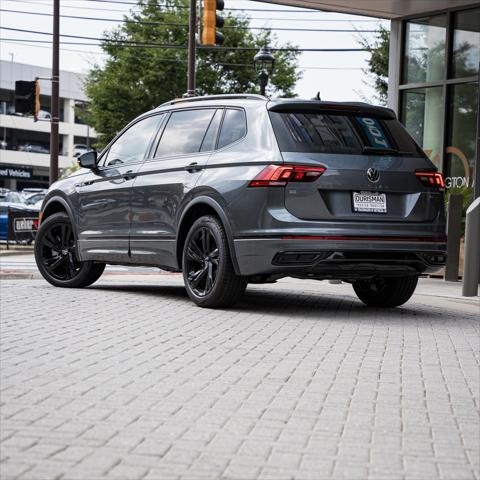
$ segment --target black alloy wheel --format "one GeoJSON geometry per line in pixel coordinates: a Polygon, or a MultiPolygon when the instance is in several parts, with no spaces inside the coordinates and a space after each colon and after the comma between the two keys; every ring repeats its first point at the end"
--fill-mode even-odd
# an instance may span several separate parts
{"type": "Polygon", "coordinates": [[[88,286],[95,282],[102,274],[105,268],[105,263],[83,262],[78,259],[75,233],[67,213],[56,213],[42,221],[35,240],[35,258],[39,271],[48,282],[55,286],[77,288],[88,286]]]}
{"type": "Polygon", "coordinates": [[[200,218],[194,222],[188,233],[183,247],[182,266],[185,285],[189,297],[200,307],[217,308],[230,306],[237,302],[243,294],[248,282],[248,278],[237,275],[233,266],[227,236],[224,228],[218,217],[208,215],[200,218]]]}
{"type": "Polygon", "coordinates": [[[204,297],[210,293],[214,287],[216,282],[219,263],[219,250],[214,236],[208,227],[200,227],[190,238],[186,250],[186,263],[185,267],[187,274],[187,280],[190,287],[194,293],[200,297],[204,297]]]}
{"type": "Polygon", "coordinates": [[[54,278],[63,281],[67,281],[73,279],[80,271],[81,265],[76,258],[74,233],[70,224],[61,222],[63,223],[55,223],[48,228],[43,237],[41,252],[41,261],[46,271],[54,278]]]}

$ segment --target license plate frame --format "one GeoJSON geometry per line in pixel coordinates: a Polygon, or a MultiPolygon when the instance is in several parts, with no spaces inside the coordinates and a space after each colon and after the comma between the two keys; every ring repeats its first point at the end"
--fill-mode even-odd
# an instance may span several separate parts
{"type": "Polygon", "coordinates": [[[352,191],[352,206],[353,212],[358,213],[364,213],[387,214],[387,198],[386,194],[381,192],[363,191],[352,191]]]}

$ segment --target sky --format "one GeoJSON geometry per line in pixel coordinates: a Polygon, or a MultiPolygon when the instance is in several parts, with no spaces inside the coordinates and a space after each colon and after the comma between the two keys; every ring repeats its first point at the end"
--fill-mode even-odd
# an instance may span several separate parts
{"type": "MultiPolygon", "coordinates": [[[[272,11],[243,11],[251,17],[251,27],[292,28],[310,29],[310,31],[296,31],[274,30],[280,42],[290,42],[301,48],[360,48],[359,41],[360,34],[373,39],[376,33],[338,32],[323,32],[318,30],[375,30],[381,24],[388,29],[389,22],[372,18],[329,12],[312,11],[247,0],[225,0],[225,8],[276,10],[272,11]]],[[[299,57],[299,67],[303,78],[297,82],[295,91],[300,98],[312,98],[319,92],[323,100],[340,101],[372,101],[374,93],[365,70],[369,56],[368,52],[303,52],[299,57]]],[[[50,36],[9,30],[5,28],[52,32],[52,17],[9,12],[4,10],[13,10],[27,12],[52,13],[53,0],[1,0],[0,7],[0,56],[2,60],[9,60],[51,68],[51,47],[46,44],[21,42],[26,39],[51,40],[50,36]]],[[[61,0],[61,15],[97,17],[103,19],[98,21],[61,18],[60,33],[100,38],[104,32],[113,29],[121,23],[111,19],[120,19],[133,7],[131,0],[61,0]]],[[[102,62],[105,58],[98,46],[61,45],[60,69],[82,73],[86,73],[92,64],[102,62]]],[[[64,41],[83,41],[63,38],[64,41]]]]}

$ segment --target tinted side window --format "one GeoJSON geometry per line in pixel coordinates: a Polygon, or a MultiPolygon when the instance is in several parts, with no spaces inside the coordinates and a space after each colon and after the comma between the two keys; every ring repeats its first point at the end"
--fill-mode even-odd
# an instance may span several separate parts
{"type": "Polygon", "coordinates": [[[104,161],[105,166],[138,162],[143,160],[145,154],[148,147],[149,143],[157,128],[161,119],[162,115],[154,115],[141,120],[133,125],[127,130],[111,145],[104,161]]]}
{"type": "Polygon", "coordinates": [[[219,149],[232,143],[242,138],[246,133],[247,128],[245,114],[243,110],[231,109],[227,109],[225,113],[218,144],[219,149]]]}
{"type": "Polygon", "coordinates": [[[194,153],[199,152],[208,127],[215,113],[215,109],[200,109],[196,110],[187,110],[174,112],[171,114],[156,150],[155,157],[162,157],[194,153]]]}
{"type": "Polygon", "coordinates": [[[209,151],[214,150],[217,138],[219,128],[223,113],[223,109],[218,109],[215,114],[211,121],[202,143],[200,151],[209,151]]]}

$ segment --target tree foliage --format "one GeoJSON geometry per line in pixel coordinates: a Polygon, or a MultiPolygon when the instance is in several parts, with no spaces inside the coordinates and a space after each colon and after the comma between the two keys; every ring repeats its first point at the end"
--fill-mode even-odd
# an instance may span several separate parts
{"type": "Polygon", "coordinates": [[[387,103],[388,83],[389,46],[390,40],[390,32],[381,25],[374,40],[370,41],[364,36],[360,37],[360,43],[371,55],[368,61],[368,70],[366,71],[376,92],[376,96],[374,100],[384,105],[387,103]]]}
{"type": "MultiPolygon", "coordinates": [[[[138,115],[174,98],[182,97],[186,90],[187,68],[187,50],[179,48],[154,48],[138,45],[140,42],[152,44],[173,45],[186,45],[188,30],[184,26],[158,25],[158,23],[188,24],[188,12],[186,0],[176,0],[167,7],[159,7],[157,0],[139,0],[138,4],[119,28],[105,34],[101,47],[108,56],[103,64],[93,66],[86,80],[85,89],[90,101],[89,108],[85,118],[99,133],[98,146],[104,145],[127,123],[138,115]],[[138,42],[131,46],[125,42],[138,42]]],[[[197,49],[197,90],[199,94],[240,93],[258,93],[258,82],[253,66],[253,57],[260,46],[280,47],[276,37],[268,30],[256,34],[246,28],[249,24],[248,16],[233,14],[224,15],[225,25],[232,28],[224,28],[225,46],[246,48],[251,50],[231,50],[197,49]]],[[[274,53],[276,60],[274,73],[271,78],[268,93],[286,97],[294,96],[293,89],[300,76],[296,71],[298,53],[295,49],[291,51],[278,51],[274,53]]],[[[294,48],[290,43],[280,46],[294,48]]]]}

